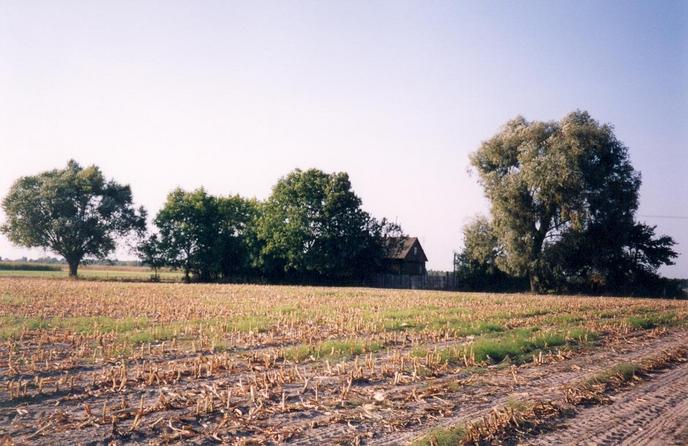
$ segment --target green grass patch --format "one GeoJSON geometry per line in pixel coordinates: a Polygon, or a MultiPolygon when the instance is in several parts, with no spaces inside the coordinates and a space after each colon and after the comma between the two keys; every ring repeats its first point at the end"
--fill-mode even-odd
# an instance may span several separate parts
{"type": "Polygon", "coordinates": [[[146,317],[130,317],[118,319],[106,317],[81,317],[59,318],[29,318],[9,316],[0,317],[0,339],[6,340],[19,338],[23,333],[39,330],[63,330],[85,335],[106,334],[116,333],[117,340],[127,345],[136,345],[172,339],[178,335],[180,323],[173,323],[152,325],[146,317]]]}
{"type": "Polygon", "coordinates": [[[534,353],[541,351],[548,351],[556,347],[575,344],[585,344],[597,339],[597,334],[581,327],[577,327],[569,330],[543,331],[536,327],[513,329],[507,332],[487,334],[475,339],[472,343],[461,346],[451,347],[432,351],[423,346],[416,346],[411,352],[411,356],[421,358],[425,357],[430,353],[437,355],[440,361],[452,364],[461,363],[466,358],[470,358],[479,363],[497,363],[507,360],[511,362],[522,363],[527,361],[534,353]]]}
{"type": "Polygon", "coordinates": [[[624,382],[631,380],[636,375],[640,369],[640,366],[632,363],[620,363],[610,369],[596,375],[588,380],[588,384],[605,384],[610,382],[615,379],[619,379],[624,382]]]}
{"type": "Polygon", "coordinates": [[[267,317],[259,316],[246,316],[234,319],[227,322],[226,327],[227,331],[232,332],[242,332],[246,333],[251,332],[265,332],[269,330],[271,323],[267,317]]]}
{"type": "Polygon", "coordinates": [[[519,336],[519,335],[493,339],[480,339],[473,343],[471,348],[474,359],[479,362],[488,361],[495,362],[500,362],[508,358],[515,362],[521,362],[532,353],[539,350],[546,350],[553,347],[565,345],[566,341],[564,335],[559,333],[545,333],[529,337],[519,336]]]}
{"type": "Polygon", "coordinates": [[[38,318],[28,318],[12,316],[2,316],[0,319],[0,339],[6,340],[19,338],[22,334],[31,330],[38,330],[50,328],[50,324],[49,320],[38,318]]]}
{"type": "MultiPolygon", "coordinates": [[[[153,271],[146,268],[141,268],[137,270],[125,270],[103,267],[98,268],[88,267],[83,267],[78,270],[78,277],[82,279],[104,281],[139,281],[146,282],[152,280],[153,271]]],[[[0,277],[27,277],[48,278],[52,279],[59,278],[68,278],[68,271],[63,266],[57,265],[43,265],[52,267],[48,269],[35,268],[31,269],[21,268],[0,268],[0,277]]],[[[158,280],[166,282],[180,282],[183,276],[179,271],[172,271],[164,270],[158,272],[158,280]]],[[[25,264],[30,266],[33,264],[25,264]]]]}
{"type": "Polygon", "coordinates": [[[676,322],[676,315],[672,313],[661,313],[659,314],[650,314],[643,316],[632,316],[627,319],[627,322],[630,327],[636,329],[649,329],[674,325],[676,322]]]}
{"type": "Polygon", "coordinates": [[[574,327],[566,331],[566,336],[567,340],[574,340],[580,343],[585,344],[591,342],[597,341],[599,338],[599,334],[589,329],[582,327],[574,327]]]}
{"type": "Polygon", "coordinates": [[[27,277],[50,278],[67,278],[67,273],[63,271],[38,271],[16,270],[0,270],[0,277],[27,277]]]}
{"type": "Polygon", "coordinates": [[[118,319],[107,317],[78,317],[74,318],[67,318],[61,319],[65,322],[60,323],[58,328],[68,329],[77,332],[86,334],[101,333],[126,333],[147,328],[150,324],[148,318],[144,317],[129,317],[118,319]]]}
{"type": "Polygon", "coordinates": [[[401,320],[392,320],[390,321],[386,321],[383,326],[385,331],[402,331],[404,330],[418,328],[419,324],[401,320]]]}
{"type": "Polygon", "coordinates": [[[289,315],[297,312],[301,310],[301,306],[294,304],[289,304],[291,305],[287,305],[276,307],[273,310],[278,313],[282,315],[289,315]]]}
{"type": "Polygon", "coordinates": [[[432,431],[419,440],[413,443],[413,446],[455,446],[463,443],[466,433],[465,428],[461,425],[449,428],[439,428],[432,431]]]}
{"type": "Polygon", "coordinates": [[[330,340],[315,344],[302,344],[284,350],[283,355],[285,359],[297,362],[303,361],[310,358],[316,359],[337,358],[346,358],[359,355],[378,352],[384,347],[382,343],[356,340],[330,340]]]}
{"type": "Polygon", "coordinates": [[[0,305],[13,306],[17,306],[21,304],[22,300],[19,298],[11,295],[7,293],[0,295],[0,305]]]}

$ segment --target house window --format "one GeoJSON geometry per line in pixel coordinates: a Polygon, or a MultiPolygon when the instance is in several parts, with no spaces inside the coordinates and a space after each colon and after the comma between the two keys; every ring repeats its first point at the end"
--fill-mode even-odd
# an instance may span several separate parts
{"type": "Polygon", "coordinates": [[[416,256],[418,251],[418,250],[417,246],[414,246],[413,249],[413,255],[416,256]]]}

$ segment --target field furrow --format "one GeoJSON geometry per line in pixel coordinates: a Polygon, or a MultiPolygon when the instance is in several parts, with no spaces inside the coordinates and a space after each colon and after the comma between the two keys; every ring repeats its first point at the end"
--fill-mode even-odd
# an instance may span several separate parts
{"type": "MultiPolygon", "coordinates": [[[[9,444],[198,443],[325,445],[329,444],[421,444],[438,433],[477,420],[509,405],[562,401],[569,385],[598,375],[620,363],[632,363],[688,345],[688,302],[640,299],[477,294],[344,288],[108,283],[0,278],[0,438],[9,444]]],[[[619,424],[623,433],[647,421],[646,416],[629,425],[619,424]]],[[[672,420],[652,425],[647,429],[674,429],[672,420]]],[[[684,433],[678,431],[666,435],[679,439],[684,433]]],[[[679,415],[684,403],[676,398],[679,415]]]]}

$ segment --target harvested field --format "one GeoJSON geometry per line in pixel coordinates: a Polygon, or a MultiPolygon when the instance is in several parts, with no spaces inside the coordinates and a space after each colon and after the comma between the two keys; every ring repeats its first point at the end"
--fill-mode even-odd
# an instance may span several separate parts
{"type": "MultiPolygon", "coordinates": [[[[685,384],[688,308],[686,301],[636,299],[457,293],[346,288],[122,283],[0,278],[0,438],[11,444],[185,443],[392,444],[454,444],[462,441],[555,443],[559,442],[610,441],[612,445],[630,438],[656,414],[685,413],[686,399],[676,389],[685,384]],[[644,410],[631,420],[629,404],[643,397],[644,388],[653,399],[672,402],[644,410]],[[506,413],[524,426],[515,430],[495,415],[506,413]],[[604,419],[616,426],[613,435],[601,428],[604,419]]],[[[667,423],[647,424],[654,437],[679,442],[684,434],[667,414],[667,423]]]]}
{"type": "MultiPolygon", "coordinates": [[[[147,267],[129,266],[84,265],[79,268],[79,277],[91,280],[120,281],[153,281],[154,271],[147,267]]],[[[6,263],[0,265],[0,277],[23,278],[64,279],[68,277],[68,266],[60,264],[26,264],[6,263]]],[[[183,278],[183,273],[165,268],[157,272],[157,281],[164,282],[181,282],[183,278]]]]}

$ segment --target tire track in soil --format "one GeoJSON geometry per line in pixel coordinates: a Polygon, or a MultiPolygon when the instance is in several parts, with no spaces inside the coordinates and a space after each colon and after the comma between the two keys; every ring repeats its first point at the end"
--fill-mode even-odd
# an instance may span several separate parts
{"type": "MultiPolygon", "coordinates": [[[[451,400],[457,404],[457,415],[439,420],[431,425],[425,424],[418,428],[391,434],[371,440],[366,444],[387,446],[410,443],[420,438],[436,428],[448,428],[464,422],[476,419],[487,414],[495,407],[505,404],[510,396],[536,395],[538,399],[562,399],[565,386],[595,374],[621,362],[636,361],[646,357],[655,355],[660,351],[678,347],[688,344],[688,333],[681,331],[675,331],[664,336],[640,341],[634,344],[621,345],[606,351],[597,351],[579,356],[547,366],[528,366],[518,371],[519,385],[514,385],[510,375],[505,372],[491,379],[492,383],[487,383],[480,387],[487,391],[491,385],[499,386],[489,404],[468,399],[462,399],[460,394],[451,400]]],[[[308,444],[316,445],[315,441],[308,444]]]]}
{"type": "MultiPolygon", "coordinates": [[[[388,400],[380,407],[376,407],[372,418],[361,417],[362,407],[353,407],[335,410],[344,417],[334,417],[328,408],[303,409],[285,414],[276,414],[263,418],[254,419],[250,431],[256,434],[263,428],[286,433],[295,430],[299,433],[288,443],[304,445],[326,444],[351,441],[359,435],[366,444],[396,444],[408,442],[422,435],[425,429],[453,423],[458,419],[473,418],[487,412],[496,405],[502,404],[515,392],[559,396],[563,385],[586,374],[623,360],[634,360],[646,356],[651,352],[688,342],[688,332],[674,331],[656,337],[650,336],[644,337],[632,336],[634,343],[621,338],[607,347],[607,351],[596,350],[543,366],[528,365],[518,368],[519,385],[515,385],[508,371],[492,369],[486,375],[478,377],[475,383],[441,397],[446,401],[430,399],[418,402],[404,398],[421,385],[433,385],[454,380],[461,376],[454,374],[410,384],[392,387],[380,383],[372,386],[353,386],[352,390],[360,399],[367,400],[374,389],[382,388],[388,393],[388,400]],[[403,432],[392,432],[378,416],[388,419],[404,419],[408,422],[399,428],[403,432]],[[448,405],[451,410],[439,415],[437,410],[448,405]]],[[[44,437],[33,438],[31,442],[47,444],[70,439],[106,440],[109,428],[101,425],[83,429],[78,432],[53,432],[44,437]]],[[[148,430],[142,436],[130,437],[129,441],[150,441],[152,432],[148,430]]],[[[30,429],[21,429],[20,438],[27,439],[30,429]]],[[[160,411],[157,415],[172,415],[178,411],[160,411]]],[[[233,373],[222,377],[231,381],[238,377],[233,373]]],[[[113,401],[117,396],[102,395],[103,399],[113,401]]],[[[79,405],[85,401],[78,397],[72,404],[79,405]]],[[[72,405],[67,401],[63,401],[63,410],[72,405]]],[[[178,385],[196,387],[197,382],[178,385]]],[[[101,398],[84,398],[91,403],[101,398]]],[[[202,381],[212,382],[213,378],[202,381]]],[[[147,399],[155,395],[150,393],[147,399]]],[[[143,388],[140,393],[147,393],[143,388]]]]}
{"type": "MultiPolygon", "coordinates": [[[[417,402],[407,399],[412,391],[426,385],[434,386],[464,378],[460,372],[414,383],[383,388],[389,398],[382,405],[374,407],[372,413],[360,407],[337,411],[343,417],[337,422],[331,422],[329,414],[318,411],[299,411],[299,417],[295,420],[292,414],[276,414],[273,419],[278,425],[299,426],[297,437],[292,439],[288,444],[301,445],[314,445],[328,443],[355,442],[357,437],[364,443],[384,445],[402,444],[423,436],[430,426],[435,427],[454,424],[465,419],[472,419],[488,413],[493,407],[505,404],[510,396],[519,396],[531,394],[556,398],[562,395],[563,386],[588,374],[593,374],[621,361],[633,361],[643,358],[660,349],[683,345],[687,339],[687,333],[676,331],[657,336],[645,332],[645,337],[633,335],[628,338],[621,338],[607,346],[608,350],[598,350],[544,366],[527,365],[518,369],[519,383],[515,385],[509,370],[493,370],[487,375],[478,377],[474,383],[436,399],[428,398],[417,402]],[[404,420],[396,428],[392,428],[381,420],[404,420]],[[308,425],[314,423],[315,427],[308,425]]],[[[370,394],[381,387],[373,385],[366,388],[351,388],[359,400],[370,401],[370,394]]]]}
{"type": "Polygon", "coordinates": [[[564,426],[558,426],[556,430],[524,442],[524,444],[541,446],[555,444],[602,445],[688,445],[688,363],[684,362],[679,366],[664,372],[654,374],[649,380],[641,383],[629,390],[611,397],[611,404],[580,409],[574,417],[566,420],[564,426]]]}

